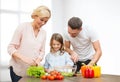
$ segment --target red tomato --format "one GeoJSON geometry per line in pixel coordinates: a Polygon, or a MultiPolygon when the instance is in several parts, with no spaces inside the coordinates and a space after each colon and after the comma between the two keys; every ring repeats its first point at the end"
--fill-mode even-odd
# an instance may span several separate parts
{"type": "Polygon", "coordinates": [[[58,74],[56,77],[57,81],[59,78],[58,74]]]}
{"type": "Polygon", "coordinates": [[[58,71],[56,75],[58,76],[61,75],[60,71],[59,73],[58,71]]]}
{"type": "Polygon", "coordinates": [[[51,72],[50,75],[55,75],[55,72],[51,72]]]}
{"type": "Polygon", "coordinates": [[[55,77],[59,80],[62,80],[64,77],[61,75],[59,75],[55,77]]]}
{"type": "Polygon", "coordinates": [[[42,78],[40,79],[46,80],[48,78],[46,77],[48,76],[44,75],[40,77],[42,78]]]}
{"type": "Polygon", "coordinates": [[[58,71],[55,71],[55,74],[58,74],[58,71]]]}
{"type": "Polygon", "coordinates": [[[52,76],[54,76],[54,79],[57,79],[57,75],[56,74],[52,76]]]}
{"type": "Polygon", "coordinates": [[[54,76],[50,76],[49,79],[50,80],[54,80],[54,76]]]}
{"type": "Polygon", "coordinates": [[[47,79],[49,79],[51,75],[47,75],[47,79]]]}

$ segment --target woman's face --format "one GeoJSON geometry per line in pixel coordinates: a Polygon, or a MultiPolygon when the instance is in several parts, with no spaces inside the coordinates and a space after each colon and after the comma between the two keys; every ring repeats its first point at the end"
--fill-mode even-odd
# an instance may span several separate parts
{"type": "Polygon", "coordinates": [[[52,47],[54,51],[55,52],[59,50],[60,50],[61,46],[61,43],[55,40],[53,40],[52,43],[52,47]]]}
{"type": "Polygon", "coordinates": [[[36,29],[37,28],[39,28],[46,24],[49,19],[48,17],[36,17],[34,21],[36,29]]]}

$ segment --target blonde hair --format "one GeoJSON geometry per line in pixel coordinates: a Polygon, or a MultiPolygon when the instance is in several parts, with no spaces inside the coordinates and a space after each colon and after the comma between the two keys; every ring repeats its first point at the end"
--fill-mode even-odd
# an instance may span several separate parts
{"type": "Polygon", "coordinates": [[[33,18],[36,16],[42,17],[46,17],[50,18],[51,16],[51,12],[48,7],[44,6],[40,6],[36,8],[33,12],[31,16],[33,18]]]}

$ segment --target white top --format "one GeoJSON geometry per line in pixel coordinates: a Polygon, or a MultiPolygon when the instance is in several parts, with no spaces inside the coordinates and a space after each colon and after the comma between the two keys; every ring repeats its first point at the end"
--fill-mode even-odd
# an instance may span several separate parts
{"type": "MultiPolygon", "coordinates": [[[[13,37],[9,45],[8,46],[8,53],[11,55],[15,52],[16,52],[16,51],[22,55],[26,56],[30,58],[36,59],[38,57],[43,57],[45,53],[45,47],[46,37],[46,33],[41,27],[39,32],[37,36],[38,37],[35,37],[33,28],[31,24],[32,23],[24,23],[20,25],[19,25],[15,32],[13,37]]],[[[20,60],[16,59],[14,59],[11,57],[10,64],[10,66],[13,66],[13,69],[16,74],[20,76],[26,76],[26,69],[28,68],[28,64],[25,63],[20,60]]]]}
{"type": "Polygon", "coordinates": [[[64,38],[66,41],[70,41],[73,48],[73,52],[74,50],[79,56],[79,61],[85,61],[89,59],[93,59],[92,58],[95,52],[94,51],[92,44],[92,42],[94,42],[98,40],[98,38],[95,32],[94,30],[93,32],[93,29],[89,27],[85,26],[83,26],[82,29],[78,35],[79,36],[77,36],[74,38],[70,37],[70,36],[67,32],[64,34],[64,38]]]}

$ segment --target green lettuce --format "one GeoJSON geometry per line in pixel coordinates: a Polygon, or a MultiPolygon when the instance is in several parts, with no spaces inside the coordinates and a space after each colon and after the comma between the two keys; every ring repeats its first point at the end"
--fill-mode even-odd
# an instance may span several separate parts
{"type": "Polygon", "coordinates": [[[30,66],[27,70],[27,75],[32,77],[32,76],[37,78],[43,76],[41,75],[45,75],[45,71],[43,66],[36,66],[38,67],[34,66],[30,66]]]}

